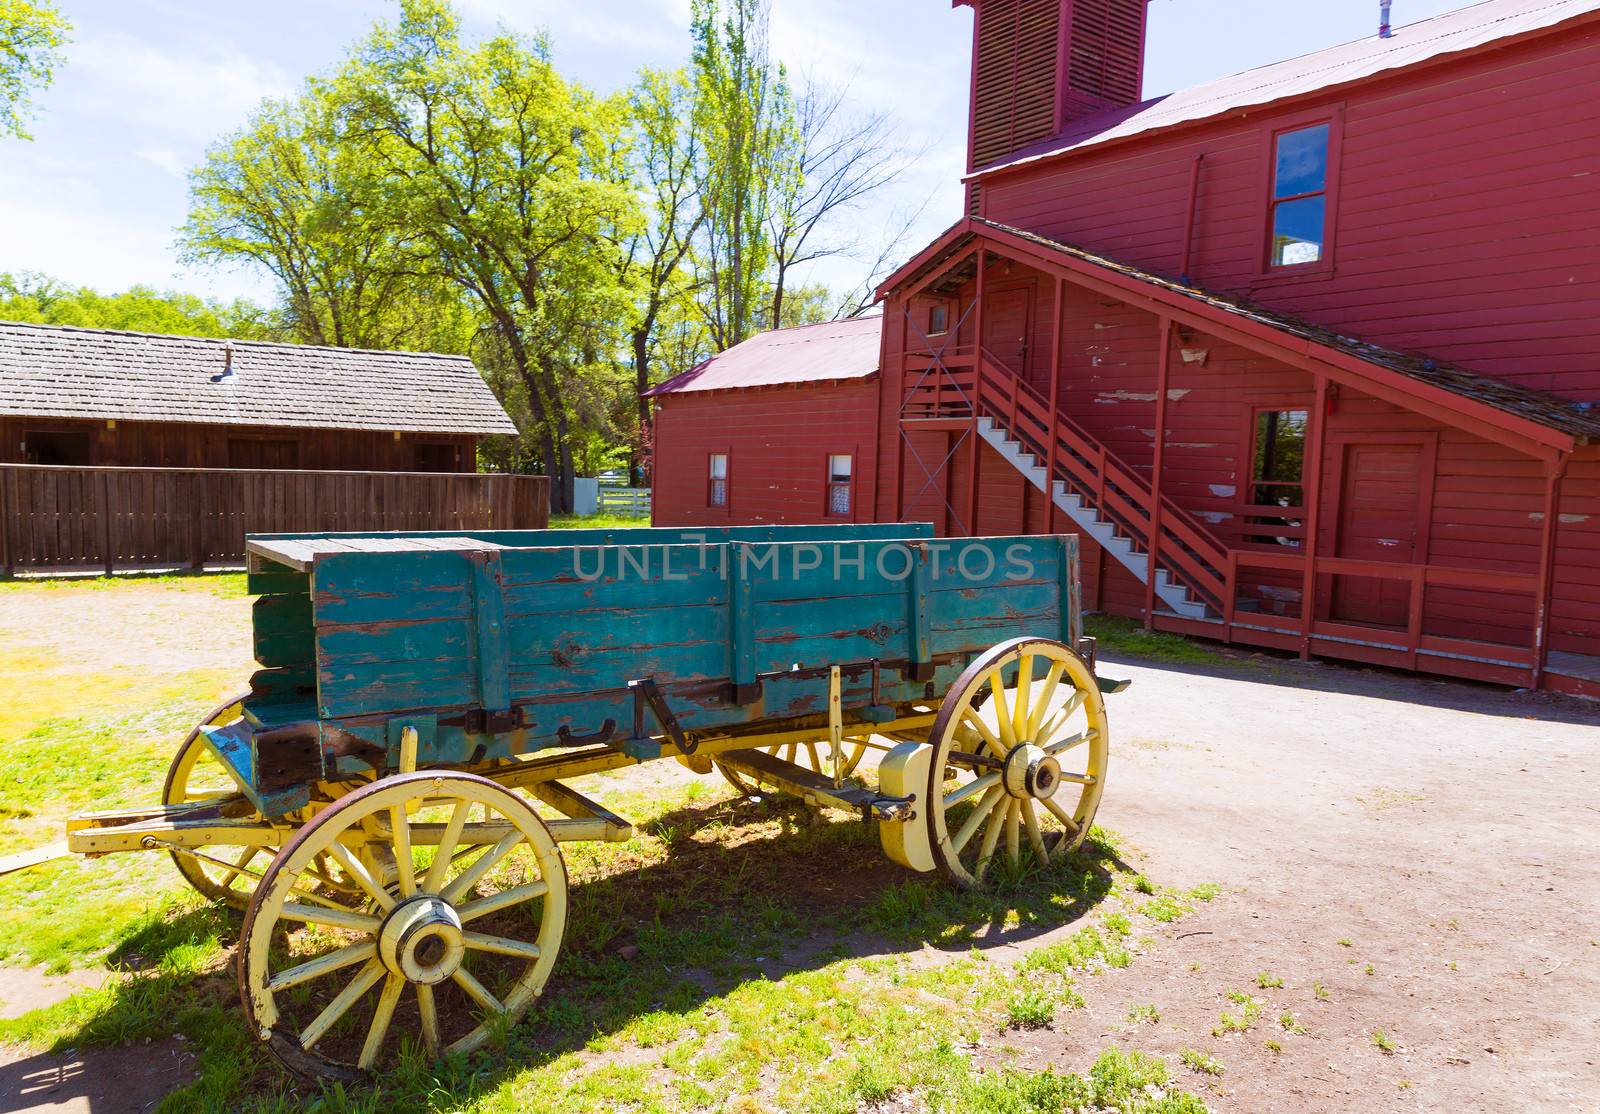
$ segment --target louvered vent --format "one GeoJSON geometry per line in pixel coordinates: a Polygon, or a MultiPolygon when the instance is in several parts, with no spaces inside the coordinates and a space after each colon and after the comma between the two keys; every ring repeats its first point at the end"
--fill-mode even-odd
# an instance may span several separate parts
{"type": "Polygon", "coordinates": [[[969,216],[982,216],[981,184],[975,181],[967,184],[966,211],[969,216]]]}
{"type": "Polygon", "coordinates": [[[978,8],[975,88],[972,133],[972,167],[982,167],[1054,132],[1056,123],[1058,47],[1062,0],[985,0],[978,8]]]}
{"type": "Polygon", "coordinates": [[[1069,116],[1105,107],[1132,105],[1141,99],[1146,13],[1146,0],[1074,0],[1072,7],[1071,43],[1068,72],[1069,116]]]}

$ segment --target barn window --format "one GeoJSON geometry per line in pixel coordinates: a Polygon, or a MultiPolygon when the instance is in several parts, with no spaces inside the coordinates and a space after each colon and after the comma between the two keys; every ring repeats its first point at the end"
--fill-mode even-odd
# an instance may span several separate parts
{"type": "Polygon", "coordinates": [[[709,457],[708,480],[708,505],[712,507],[725,507],[728,503],[728,453],[711,453],[709,457]]]}
{"type": "Polygon", "coordinates": [[[944,334],[948,328],[948,307],[941,303],[931,307],[929,314],[929,336],[944,334]]]}
{"type": "Polygon", "coordinates": [[[1317,263],[1325,257],[1329,179],[1330,123],[1280,133],[1275,137],[1271,221],[1271,266],[1284,267],[1317,263]]]}
{"type": "Polygon", "coordinates": [[[453,444],[441,443],[419,442],[413,446],[414,470],[419,472],[442,473],[457,471],[457,449],[453,444]]]}
{"type": "Polygon", "coordinates": [[[848,516],[851,512],[851,504],[853,473],[853,454],[836,454],[828,456],[828,475],[827,480],[828,504],[827,513],[833,516],[848,516]]]}
{"type": "Polygon", "coordinates": [[[89,464],[91,451],[89,433],[85,431],[35,431],[25,431],[23,438],[23,455],[26,463],[44,465],[66,465],[81,466],[89,464]]]}
{"type": "Polygon", "coordinates": [[[1303,536],[1304,489],[1303,484],[1308,412],[1304,410],[1265,410],[1256,412],[1253,439],[1252,482],[1250,500],[1253,512],[1248,521],[1257,529],[1248,540],[1262,544],[1299,545],[1303,536]],[[1259,513],[1266,508],[1283,508],[1288,514],[1259,513]]]}

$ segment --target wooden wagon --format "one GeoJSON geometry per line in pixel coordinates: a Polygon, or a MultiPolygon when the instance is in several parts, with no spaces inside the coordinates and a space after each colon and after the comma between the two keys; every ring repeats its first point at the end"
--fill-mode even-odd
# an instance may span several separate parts
{"type": "Polygon", "coordinates": [[[930,526],[876,526],[251,537],[255,673],[248,693],[210,714],[179,750],[160,807],[87,816],[69,823],[70,849],[86,854],[165,849],[197,890],[246,909],[237,971],[251,1027],[289,1067],[308,1075],[350,1078],[388,1063],[403,1033],[418,1034],[432,1053],[471,1050],[525,1011],[545,985],[564,935],[568,896],[561,842],[630,839],[631,825],[565,783],[579,776],[669,757],[702,775],[719,771],[745,792],[776,790],[874,822],[892,860],[973,887],[999,871],[1025,874],[1076,848],[1086,836],[1104,786],[1108,745],[1102,690],[1080,631],[1076,538],[1061,536],[934,540],[930,526]]]}

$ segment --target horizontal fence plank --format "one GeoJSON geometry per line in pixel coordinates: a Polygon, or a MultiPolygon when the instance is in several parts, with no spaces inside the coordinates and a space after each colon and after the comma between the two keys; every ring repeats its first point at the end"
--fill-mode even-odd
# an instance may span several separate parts
{"type": "Polygon", "coordinates": [[[244,563],[246,533],[394,531],[534,530],[548,527],[548,479],[521,475],[83,467],[0,464],[0,567],[6,575],[21,571],[126,570],[244,563]]]}

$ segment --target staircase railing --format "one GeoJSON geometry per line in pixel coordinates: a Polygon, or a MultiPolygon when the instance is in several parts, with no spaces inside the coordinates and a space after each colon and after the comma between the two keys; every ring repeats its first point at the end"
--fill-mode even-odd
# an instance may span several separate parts
{"type": "Polygon", "coordinates": [[[1157,567],[1165,567],[1220,614],[1229,612],[1231,557],[1230,549],[1185,511],[1163,497],[1159,517],[1154,514],[1156,495],[1150,483],[1065,414],[1053,412],[1048,400],[986,350],[980,348],[970,401],[975,415],[995,418],[1045,465],[1049,478],[1063,481],[1066,490],[1094,506],[1132,540],[1135,548],[1151,557],[1148,575],[1154,577],[1157,567]]]}

